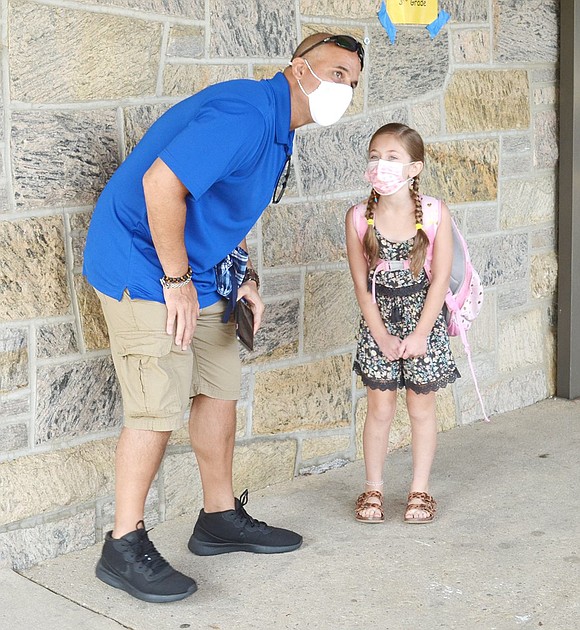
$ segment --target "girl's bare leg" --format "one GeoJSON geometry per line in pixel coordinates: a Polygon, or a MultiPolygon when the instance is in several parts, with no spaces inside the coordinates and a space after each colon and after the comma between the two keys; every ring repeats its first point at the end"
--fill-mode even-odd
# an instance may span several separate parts
{"type": "MultiPolygon", "coordinates": [[[[390,429],[396,408],[396,391],[383,391],[376,389],[367,388],[367,414],[363,434],[363,445],[366,476],[365,491],[376,490],[383,493],[383,474],[384,464],[387,453],[390,429]]],[[[381,515],[378,509],[368,508],[359,514],[364,518],[377,518],[381,515]]],[[[378,500],[371,498],[368,502],[379,504],[378,500]]]]}
{"type": "MultiPolygon", "coordinates": [[[[413,476],[411,487],[411,492],[420,492],[429,493],[429,478],[436,450],[437,434],[437,426],[435,410],[435,391],[427,394],[417,394],[411,390],[407,390],[406,401],[411,424],[412,438],[413,476]]],[[[407,516],[420,519],[426,518],[430,515],[424,510],[408,510],[407,516]]],[[[410,502],[420,503],[419,499],[410,502]]]]}

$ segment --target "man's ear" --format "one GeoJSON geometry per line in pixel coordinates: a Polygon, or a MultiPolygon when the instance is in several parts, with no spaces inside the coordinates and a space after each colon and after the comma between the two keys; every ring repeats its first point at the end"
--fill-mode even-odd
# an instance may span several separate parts
{"type": "Polygon", "coordinates": [[[302,57],[296,57],[289,63],[292,67],[292,73],[295,79],[301,80],[304,75],[306,71],[306,65],[302,57]]]}

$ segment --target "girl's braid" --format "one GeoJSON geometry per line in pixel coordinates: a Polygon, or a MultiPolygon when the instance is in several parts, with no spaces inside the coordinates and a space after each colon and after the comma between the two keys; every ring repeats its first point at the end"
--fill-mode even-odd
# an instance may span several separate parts
{"type": "MultiPolygon", "coordinates": [[[[363,247],[371,268],[375,265],[378,256],[379,244],[372,225],[368,224],[363,241],[363,247]]],[[[374,221],[376,206],[378,202],[378,194],[373,188],[369,196],[365,213],[365,219],[374,221]]]]}
{"type": "MultiPolygon", "coordinates": [[[[411,260],[410,267],[413,274],[416,278],[425,264],[425,258],[429,242],[426,233],[423,229],[418,229],[410,255],[411,260]]],[[[419,177],[415,176],[412,183],[411,190],[415,205],[415,222],[422,225],[423,221],[423,213],[421,199],[419,192],[419,177]]]]}

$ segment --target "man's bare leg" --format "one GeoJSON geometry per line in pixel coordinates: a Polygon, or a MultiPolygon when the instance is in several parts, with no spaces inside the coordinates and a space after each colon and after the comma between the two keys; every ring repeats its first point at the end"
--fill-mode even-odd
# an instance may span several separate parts
{"type": "Polygon", "coordinates": [[[221,400],[208,397],[204,395],[199,395],[194,398],[190,413],[189,428],[191,443],[199,466],[204,498],[204,511],[209,512],[218,512],[234,509],[234,499],[232,483],[232,467],[235,438],[236,418],[236,401],[221,400]]]}
{"type": "Polygon", "coordinates": [[[167,602],[180,600],[197,591],[197,585],[193,579],[175,570],[159,553],[150,539],[144,526],[137,527],[137,523],[143,519],[145,501],[150,487],[159,467],[171,432],[160,432],[123,428],[118,443],[116,455],[116,501],[115,530],[106,534],[101,557],[96,566],[96,576],[108,585],[125,591],[134,597],[149,602],[167,602]]]}
{"type": "Polygon", "coordinates": [[[165,432],[132,429],[125,427],[121,432],[116,451],[115,526],[112,534],[114,538],[119,538],[136,529],[136,524],[143,519],[145,502],[150,488],[161,463],[171,431],[165,432]]]}
{"type": "Polygon", "coordinates": [[[200,513],[187,546],[193,554],[205,556],[240,551],[259,553],[282,553],[297,549],[302,543],[302,537],[294,532],[276,527],[271,527],[250,517],[243,507],[245,503],[244,495],[240,496],[241,509],[235,508],[232,484],[232,464],[235,439],[235,401],[216,400],[199,394],[193,401],[190,419],[190,430],[191,442],[198,461],[204,496],[204,508],[200,513]]]}

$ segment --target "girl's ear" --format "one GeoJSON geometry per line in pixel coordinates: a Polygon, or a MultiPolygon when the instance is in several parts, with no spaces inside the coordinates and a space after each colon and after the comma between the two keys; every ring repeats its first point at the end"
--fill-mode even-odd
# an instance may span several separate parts
{"type": "Polygon", "coordinates": [[[420,161],[415,161],[410,165],[409,170],[409,177],[415,177],[419,175],[422,171],[424,166],[424,163],[420,161]]]}

